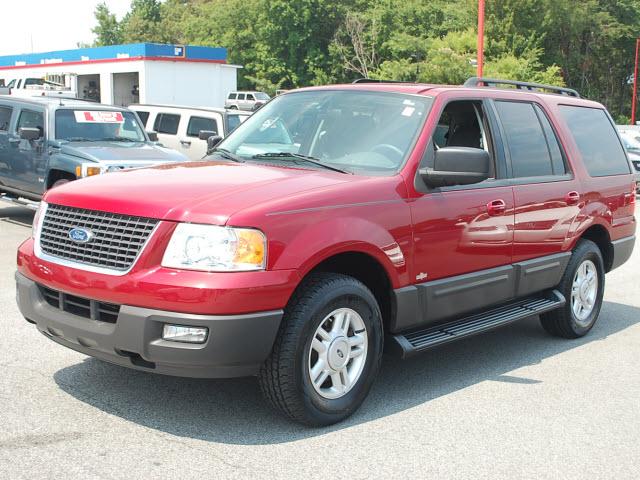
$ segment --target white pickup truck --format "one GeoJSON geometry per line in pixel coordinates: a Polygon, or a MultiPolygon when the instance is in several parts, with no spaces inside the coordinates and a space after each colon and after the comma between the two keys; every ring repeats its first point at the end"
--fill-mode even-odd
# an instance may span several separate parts
{"type": "Polygon", "coordinates": [[[6,86],[0,86],[0,95],[8,95],[26,97],[41,96],[71,98],[78,98],[77,83],[77,79],[76,75],[70,74],[58,74],[54,75],[46,75],[42,77],[26,77],[14,78],[9,81],[6,86]]]}

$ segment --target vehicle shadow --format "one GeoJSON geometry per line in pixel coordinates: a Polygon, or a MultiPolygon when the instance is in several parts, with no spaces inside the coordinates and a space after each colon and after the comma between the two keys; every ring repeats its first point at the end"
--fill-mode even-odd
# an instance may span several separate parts
{"type": "Polygon", "coordinates": [[[28,208],[16,206],[3,207],[0,202],[0,221],[3,221],[20,225],[22,226],[31,227],[35,212],[28,208]]]}
{"type": "Polygon", "coordinates": [[[130,370],[90,358],[56,372],[53,377],[61,389],[76,398],[103,411],[143,426],[175,435],[221,443],[251,445],[286,443],[342,429],[394,414],[487,380],[521,384],[523,389],[540,381],[506,374],[521,367],[538,363],[547,358],[592,342],[601,341],[640,322],[640,308],[605,301],[599,321],[590,334],[579,340],[568,340],[551,337],[542,330],[537,319],[533,318],[487,333],[446,345],[405,361],[386,356],[379,376],[368,398],[356,414],[340,424],[320,429],[305,428],[283,418],[270,409],[262,397],[255,378],[216,380],[183,379],[130,370]]]}

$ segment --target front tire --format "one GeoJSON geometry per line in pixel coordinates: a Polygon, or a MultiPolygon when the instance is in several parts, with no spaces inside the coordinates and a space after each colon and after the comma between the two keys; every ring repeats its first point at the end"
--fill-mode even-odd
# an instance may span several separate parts
{"type": "Polygon", "coordinates": [[[272,406],[291,419],[309,426],[324,426],[339,422],[354,413],[366,397],[378,371],[382,357],[383,341],[382,317],[376,299],[366,286],[354,278],[345,275],[328,273],[317,273],[310,276],[298,289],[287,306],[272,353],[263,365],[259,374],[259,381],[262,392],[272,406]]]}
{"type": "Polygon", "coordinates": [[[589,240],[583,239],[575,247],[562,279],[557,288],[566,297],[566,304],[561,308],[542,314],[540,318],[543,328],[549,333],[555,336],[572,339],[581,337],[587,334],[593,327],[598,317],[602,305],[605,281],[604,265],[601,252],[595,243],[589,240]]]}

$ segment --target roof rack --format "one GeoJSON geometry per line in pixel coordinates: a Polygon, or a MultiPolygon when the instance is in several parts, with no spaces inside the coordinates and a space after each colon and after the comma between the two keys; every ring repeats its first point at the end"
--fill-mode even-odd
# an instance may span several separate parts
{"type": "Polygon", "coordinates": [[[470,77],[464,84],[465,87],[471,87],[486,86],[486,87],[502,85],[511,85],[521,90],[538,91],[548,91],[552,93],[570,96],[580,98],[580,94],[576,90],[568,88],[561,87],[543,84],[500,79],[496,79],[480,77],[470,77]]]}
{"type": "Polygon", "coordinates": [[[414,83],[416,82],[411,82],[395,80],[372,79],[370,78],[361,78],[353,81],[352,84],[367,83],[414,83]]]}

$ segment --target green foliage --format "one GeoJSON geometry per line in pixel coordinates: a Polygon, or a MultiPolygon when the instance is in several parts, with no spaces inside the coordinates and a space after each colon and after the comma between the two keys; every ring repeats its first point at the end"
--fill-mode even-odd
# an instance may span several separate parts
{"type": "MultiPolygon", "coordinates": [[[[272,94],[276,89],[348,81],[364,76],[376,78],[451,84],[459,84],[475,73],[477,0],[133,0],[128,14],[119,22],[102,2],[96,9],[95,45],[135,42],[158,42],[224,46],[228,48],[230,62],[241,65],[239,88],[259,88],[272,94]]],[[[640,31],[640,0],[486,0],[485,72],[487,76],[564,85],[577,89],[586,96],[604,102],[616,117],[630,112],[630,88],[626,81],[633,68],[635,37],[640,31]]]]}
{"type": "Polygon", "coordinates": [[[110,12],[105,2],[103,2],[97,5],[94,13],[96,18],[97,25],[91,31],[97,36],[94,45],[97,46],[113,45],[122,43],[122,36],[121,27],[117,20],[115,15],[110,12]]]}

